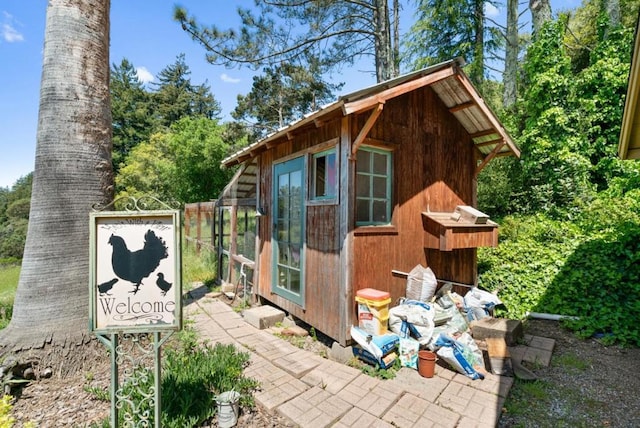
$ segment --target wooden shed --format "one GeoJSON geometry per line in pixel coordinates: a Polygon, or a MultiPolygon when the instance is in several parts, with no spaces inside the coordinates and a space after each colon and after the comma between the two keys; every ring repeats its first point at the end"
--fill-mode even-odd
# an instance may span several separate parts
{"type": "MultiPolygon", "coordinates": [[[[357,320],[355,297],[357,289],[373,288],[390,292],[393,303],[405,294],[406,279],[392,275],[393,270],[408,272],[418,264],[430,267],[439,279],[468,284],[476,284],[476,246],[497,246],[497,224],[490,221],[478,224],[453,220],[452,214],[458,206],[476,206],[476,176],[493,157],[509,155],[519,156],[519,151],[462,70],[460,61],[454,59],[347,95],[225,159],[224,166],[242,166],[220,200],[234,212],[236,206],[251,201],[256,209],[255,256],[252,261],[254,293],[343,344],[350,342],[349,329],[357,320]]],[[[231,251],[231,264],[238,255],[231,251]]]]}

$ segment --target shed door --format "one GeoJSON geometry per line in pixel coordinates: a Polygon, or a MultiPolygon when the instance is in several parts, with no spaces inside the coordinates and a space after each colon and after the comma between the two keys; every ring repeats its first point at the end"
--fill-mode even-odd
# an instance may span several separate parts
{"type": "Polygon", "coordinates": [[[304,295],[303,254],[305,230],[304,226],[304,157],[299,157],[274,166],[273,234],[272,238],[273,248],[273,262],[272,291],[277,294],[299,305],[304,307],[304,295]]]}

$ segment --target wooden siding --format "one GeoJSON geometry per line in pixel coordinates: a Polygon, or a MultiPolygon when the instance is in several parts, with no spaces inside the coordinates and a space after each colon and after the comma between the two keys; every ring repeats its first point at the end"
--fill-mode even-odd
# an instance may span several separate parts
{"type": "MultiPolygon", "coordinates": [[[[424,245],[425,232],[421,212],[426,211],[453,211],[457,205],[472,205],[474,196],[473,178],[474,166],[474,147],[468,134],[430,88],[426,87],[389,101],[369,135],[370,139],[386,141],[394,146],[393,156],[394,184],[393,190],[394,206],[390,228],[370,228],[356,229],[354,239],[354,290],[371,287],[390,292],[393,304],[405,294],[406,280],[392,276],[393,269],[408,272],[416,265],[430,266],[438,278],[464,283],[472,283],[475,278],[475,249],[450,251],[446,254],[426,249],[424,245]]],[[[355,136],[367,117],[366,113],[358,116],[351,134],[355,136]]]]}
{"type": "MultiPolygon", "coordinates": [[[[341,292],[340,277],[339,206],[334,203],[326,205],[314,203],[306,205],[306,232],[304,262],[305,304],[304,308],[271,292],[272,274],[271,220],[272,208],[267,209],[267,215],[260,218],[260,242],[258,295],[331,337],[339,338],[343,330],[339,308],[341,292]]],[[[282,143],[260,155],[260,166],[261,174],[259,195],[261,206],[272,207],[272,182],[273,164],[288,159],[307,154],[309,150],[327,141],[338,138],[340,134],[340,120],[334,120],[309,133],[294,136],[293,140],[282,143]]],[[[308,177],[309,171],[307,163],[305,171],[308,177]]]]}

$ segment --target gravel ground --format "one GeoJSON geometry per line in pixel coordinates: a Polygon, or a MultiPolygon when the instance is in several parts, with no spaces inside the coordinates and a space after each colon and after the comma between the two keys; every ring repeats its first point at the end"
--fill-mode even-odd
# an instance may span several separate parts
{"type": "MultiPolygon", "coordinates": [[[[556,345],[550,367],[528,367],[538,375],[538,381],[515,381],[498,426],[507,427],[636,427],[640,424],[640,401],[638,397],[640,382],[637,375],[640,371],[640,349],[626,349],[604,346],[595,340],[580,340],[559,326],[557,322],[536,320],[527,322],[526,333],[556,339],[556,345]]],[[[97,400],[94,394],[85,390],[91,388],[105,389],[108,385],[110,367],[105,354],[105,361],[96,364],[91,373],[83,373],[67,379],[45,379],[32,383],[23,389],[14,406],[13,415],[17,420],[16,427],[22,427],[26,421],[36,422],[38,427],[86,427],[107,419],[109,414],[109,403],[97,400]]],[[[270,428],[287,426],[286,420],[257,407],[253,410],[243,409],[238,423],[240,427],[270,428]]],[[[318,351],[319,342],[306,338],[306,344],[318,351]]],[[[214,420],[207,426],[215,426],[214,420]]]]}
{"type": "Polygon", "coordinates": [[[517,381],[511,389],[499,427],[640,427],[640,402],[638,395],[640,388],[640,348],[626,349],[615,346],[605,346],[594,339],[582,340],[577,338],[554,321],[530,320],[525,325],[525,331],[530,334],[556,339],[556,343],[551,362],[549,367],[529,367],[538,375],[538,381],[517,381]]]}

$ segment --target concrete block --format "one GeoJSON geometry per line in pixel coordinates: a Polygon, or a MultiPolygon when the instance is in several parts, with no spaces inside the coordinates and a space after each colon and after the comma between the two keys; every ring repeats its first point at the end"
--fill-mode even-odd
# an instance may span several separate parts
{"type": "Polygon", "coordinates": [[[284,319],[285,313],[281,310],[268,305],[264,305],[251,308],[243,311],[243,317],[247,323],[261,330],[271,327],[280,322],[284,319]]]}
{"type": "Polygon", "coordinates": [[[497,318],[483,318],[483,319],[471,322],[470,325],[473,338],[477,340],[482,340],[488,338],[503,338],[508,346],[514,346],[517,342],[523,338],[523,334],[522,323],[518,320],[513,320],[497,318]]]}
{"type": "Polygon", "coordinates": [[[228,283],[222,283],[220,286],[220,288],[221,292],[226,293],[231,293],[235,292],[236,287],[234,284],[228,283]]]}
{"type": "Polygon", "coordinates": [[[331,348],[328,353],[328,357],[330,360],[345,364],[354,358],[353,350],[352,346],[343,347],[337,342],[333,342],[331,348]]]}

